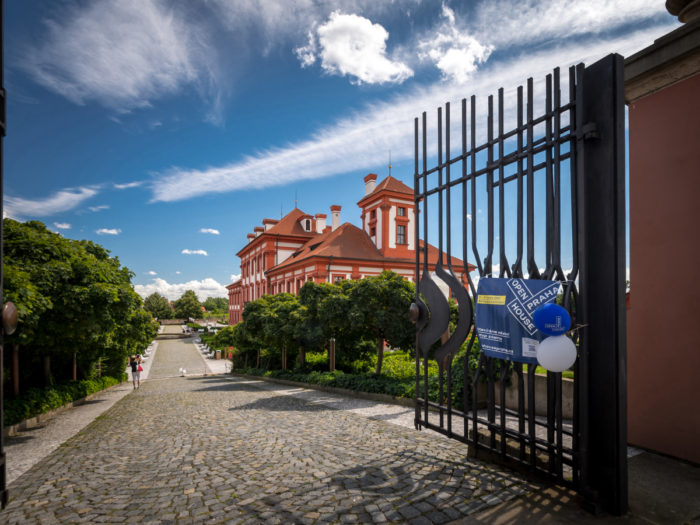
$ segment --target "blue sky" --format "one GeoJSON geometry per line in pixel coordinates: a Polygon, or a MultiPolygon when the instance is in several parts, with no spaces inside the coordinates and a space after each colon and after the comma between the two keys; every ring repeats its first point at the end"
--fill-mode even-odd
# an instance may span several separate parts
{"type": "Polygon", "coordinates": [[[413,166],[413,118],[450,101],[456,107],[461,98],[475,94],[485,97],[502,86],[510,93],[532,75],[537,83],[555,67],[593,61],[613,51],[628,56],[680,25],[665,9],[663,0],[517,1],[444,2],[412,0],[239,0],[160,1],[156,0],[10,0],[5,3],[5,78],[8,132],[4,144],[4,214],[19,220],[37,219],[67,237],[97,241],[133,271],[136,290],[144,296],[156,290],[172,300],[191,288],[202,298],[225,295],[225,287],[241,271],[236,253],[246,242],[246,235],[266,217],[275,218],[297,206],[310,213],[328,213],[330,204],[342,205],[341,221],[361,222],[356,202],[363,196],[363,176],[372,171],[384,178],[391,153],[393,175],[412,186],[413,166]]]}

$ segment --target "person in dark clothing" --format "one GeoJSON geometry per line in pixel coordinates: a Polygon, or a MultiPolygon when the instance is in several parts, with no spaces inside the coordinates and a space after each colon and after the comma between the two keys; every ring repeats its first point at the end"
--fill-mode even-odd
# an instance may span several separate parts
{"type": "Polygon", "coordinates": [[[130,363],[132,375],[133,387],[135,389],[140,387],[140,378],[142,367],[140,366],[141,360],[140,355],[134,355],[130,357],[130,363]]]}

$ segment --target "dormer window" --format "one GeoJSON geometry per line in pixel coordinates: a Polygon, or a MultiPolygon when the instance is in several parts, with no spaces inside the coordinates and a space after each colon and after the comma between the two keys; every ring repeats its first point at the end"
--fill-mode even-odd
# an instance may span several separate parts
{"type": "Polygon", "coordinates": [[[306,219],[305,222],[305,231],[307,231],[307,232],[311,230],[311,223],[310,219],[306,219]]]}

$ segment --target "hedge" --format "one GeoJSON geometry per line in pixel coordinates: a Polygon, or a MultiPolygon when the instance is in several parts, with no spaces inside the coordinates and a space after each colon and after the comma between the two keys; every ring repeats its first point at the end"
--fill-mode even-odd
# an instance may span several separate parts
{"type": "Polygon", "coordinates": [[[25,420],[61,407],[69,403],[86,397],[91,394],[101,391],[128,379],[124,373],[120,378],[106,376],[89,380],[73,381],[45,388],[33,388],[29,389],[17,398],[5,399],[3,413],[3,426],[13,425],[25,420]]]}

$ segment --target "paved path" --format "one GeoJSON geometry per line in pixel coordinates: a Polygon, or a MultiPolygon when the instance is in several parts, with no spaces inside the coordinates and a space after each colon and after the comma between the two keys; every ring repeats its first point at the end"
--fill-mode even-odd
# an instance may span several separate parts
{"type": "Polygon", "coordinates": [[[152,362],[148,379],[62,445],[10,484],[10,504],[0,515],[1,523],[131,522],[172,523],[350,523],[441,523],[465,517],[536,489],[515,475],[467,457],[466,445],[384,421],[403,421],[410,410],[250,380],[220,376],[173,377],[184,364],[190,373],[202,359],[194,345],[179,341],[161,341],[152,362]]]}

